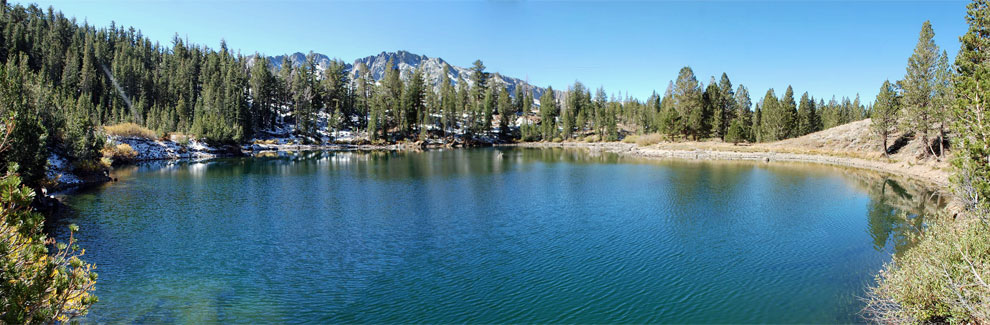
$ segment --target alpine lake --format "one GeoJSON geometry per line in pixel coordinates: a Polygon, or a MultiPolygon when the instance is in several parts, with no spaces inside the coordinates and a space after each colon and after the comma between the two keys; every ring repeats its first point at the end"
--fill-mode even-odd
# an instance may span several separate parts
{"type": "Polygon", "coordinates": [[[99,274],[96,292],[99,300],[82,322],[282,323],[861,323],[862,300],[882,265],[912,245],[911,237],[925,227],[924,216],[944,205],[944,198],[921,183],[879,173],[813,164],[661,160],[647,160],[578,149],[485,148],[404,152],[364,152],[342,151],[272,153],[246,158],[151,162],[115,169],[116,182],[61,195],[72,212],[58,220],[53,232],[62,237],[68,223],[79,225],[78,241],[99,274]]]}

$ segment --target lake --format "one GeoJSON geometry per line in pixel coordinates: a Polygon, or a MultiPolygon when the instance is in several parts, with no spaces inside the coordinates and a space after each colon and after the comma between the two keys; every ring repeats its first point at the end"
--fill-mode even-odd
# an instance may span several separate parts
{"type": "Polygon", "coordinates": [[[64,196],[73,213],[58,222],[79,224],[79,245],[86,249],[85,259],[98,265],[97,303],[83,321],[89,322],[488,323],[492,322],[641,323],[860,322],[860,299],[882,265],[911,244],[909,235],[924,227],[918,213],[938,206],[939,198],[921,185],[875,173],[819,165],[737,162],[649,161],[570,149],[486,149],[413,152],[310,152],[263,157],[151,163],[117,169],[118,182],[64,196]]]}

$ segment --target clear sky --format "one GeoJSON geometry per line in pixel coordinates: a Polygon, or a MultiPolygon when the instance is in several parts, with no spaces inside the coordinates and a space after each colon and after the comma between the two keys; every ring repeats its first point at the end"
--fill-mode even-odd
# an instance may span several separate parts
{"type": "Polygon", "coordinates": [[[643,99],[654,90],[662,93],[681,67],[690,65],[703,83],[726,72],[735,85],[747,85],[755,103],[771,87],[781,95],[788,85],[793,85],[797,96],[806,91],[817,97],[861,95],[864,102],[872,102],[884,79],[901,79],[924,20],[932,21],[937,43],[953,58],[959,47],[958,38],[966,29],[964,18],[966,1],[665,1],[609,2],[585,1],[561,2],[496,1],[480,2],[433,2],[225,1],[59,1],[43,0],[35,3],[62,11],[65,15],[101,27],[115,21],[119,25],[136,27],[152,40],[167,44],[176,33],[192,42],[216,47],[223,38],[231,48],[246,54],[257,52],[269,55],[314,51],[347,61],[385,51],[402,50],[442,58],[455,65],[466,66],[481,58],[490,71],[528,80],[535,85],[563,88],[577,80],[593,88],[603,85],[608,93],[622,92],[643,99]]]}

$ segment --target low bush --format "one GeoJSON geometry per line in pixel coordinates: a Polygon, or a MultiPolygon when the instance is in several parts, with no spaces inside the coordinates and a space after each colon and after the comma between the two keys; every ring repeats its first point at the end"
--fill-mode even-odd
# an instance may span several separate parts
{"type": "Polygon", "coordinates": [[[637,137],[635,143],[640,146],[647,146],[659,143],[663,140],[663,136],[657,133],[653,133],[649,134],[643,135],[637,137]]]}
{"type": "Polygon", "coordinates": [[[168,140],[169,140],[183,146],[188,146],[192,139],[192,136],[184,134],[178,133],[171,133],[168,140]]]}
{"type": "Polygon", "coordinates": [[[559,137],[556,137],[552,139],[552,142],[557,143],[563,142],[563,139],[559,137]]]}
{"type": "Polygon", "coordinates": [[[73,171],[81,173],[86,174],[94,173],[103,171],[110,167],[112,161],[104,157],[97,159],[92,159],[80,160],[73,163],[73,171]]]}
{"type": "Polygon", "coordinates": [[[597,135],[591,135],[584,138],[585,143],[586,142],[598,142],[600,141],[600,137],[597,135]]]}
{"type": "Polygon", "coordinates": [[[880,323],[963,323],[986,324],[990,322],[990,266],[990,226],[986,220],[937,221],[926,232],[917,245],[887,265],[877,277],[877,286],[870,289],[864,314],[873,321],[880,323]]]}
{"type": "Polygon", "coordinates": [[[105,146],[102,152],[104,157],[110,160],[115,163],[124,162],[128,162],[132,161],[136,158],[138,154],[130,145],[125,143],[105,146]]]}
{"type": "Polygon", "coordinates": [[[123,123],[104,127],[105,132],[110,135],[124,137],[134,137],[143,138],[151,140],[157,139],[156,133],[149,129],[143,127],[134,123],[123,123]]]}
{"type": "Polygon", "coordinates": [[[93,265],[82,260],[85,250],[79,248],[73,234],[79,229],[74,225],[70,225],[67,241],[57,242],[46,235],[44,229],[44,216],[30,207],[36,193],[22,184],[18,175],[8,171],[7,175],[0,178],[0,232],[0,324],[24,324],[69,323],[79,316],[85,315],[90,307],[99,300],[93,293],[97,277],[93,265]]]}
{"type": "Polygon", "coordinates": [[[624,143],[629,143],[629,144],[638,142],[637,141],[638,137],[637,135],[629,135],[624,138],[623,138],[621,142],[624,143]]]}

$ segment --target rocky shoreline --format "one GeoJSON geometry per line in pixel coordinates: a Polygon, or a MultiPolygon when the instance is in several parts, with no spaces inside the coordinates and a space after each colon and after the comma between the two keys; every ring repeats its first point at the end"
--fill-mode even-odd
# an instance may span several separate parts
{"type": "Polygon", "coordinates": [[[499,145],[504,146],[538,148],[581,148],[593,151],[609,152],[627,156],[654,159],[718,160],[737,161],[758,161],[767,163],[778,162],[803,162],[857,168],[898,175],[926,182],[941,188],[949,188],[948,172],[931,166],[922,164],[914,165],[903,162],[888,162],[858,158],[813,154],[792,153],[768,150],[762,151],[731,151],[698,149],[694,150],[666,149],[659,145],[654,145],[641,147],[635,144],[615,142],[593,142],[589,143],[577,142],[526,142],[513,144],[499,145]]]}
{"type": "MultiPolygon", "coordinates": [[[[124,162],[115,162],[113,165],[152,161],[185,159],[202,160],[229,157],[242,157],[267,152],[322,151],[411,151],[446,148],[461,148],[485,146],[491,146],[491,143],[454,141],[446,142],[433,142],[421,141],[390,144],[348,143],[321,144],[317,145],[307,144],[295,144],[282,139],[273,143],[258,142],[240,145],[212,146],[197,140],[153,139],[134,137],[109,136],[107,145],[127,144],[135,153],[135,157],[124,162]]],[[[72,164],[67,157],[54,153],[49,156],[48,178],[56,181],[54,187],[50,188],[50,192],[55,192],[105,183],[113,180],[107,172],[83,175],[73,171],[72,164]]]]}

